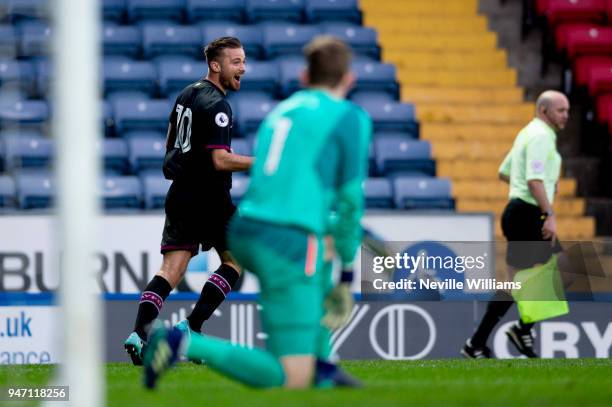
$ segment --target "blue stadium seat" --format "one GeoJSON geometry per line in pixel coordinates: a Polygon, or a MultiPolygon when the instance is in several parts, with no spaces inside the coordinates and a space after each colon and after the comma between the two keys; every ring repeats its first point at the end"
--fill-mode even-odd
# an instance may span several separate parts
{"type": "Polygon", "coordinates": [[[145,20],[170,20],[180,21],[183,19],[184,5],[184,0],[127,0],[127,16],[130,21],[145,20]]]}
{"type": "Polygon", "coordinates": [[[292,59],[287,60],[280,60],[280,95],[284,98],[289,96],[293,93],[301,88],[300,76],[305,68],[305,64],[302,60],[292,59]]]}
{"type": "Polygon", "coordinates": [[[233,21],[240,22],[244,20],[245,15],[245,0],[186,0],[186,9],[187,19],[192,22],[198,21],[221,20],[233,21]]]}
{"type": "Polygon", "coordinates": [[[147,101],[129,100],[116,100],[112,105],[113,107],[115,127],[118,134],[128,131],[145,130],[150,130],[163,132],[167,132],[169,112],[171,108],[167,100],[151,100],[147,101]]]}
{"type": "Polygon", "coordinates": [[[48,55],[50,50],[50,44],[52,29],[48,23],[40,21],[25,21],[19,25],[18,30],[20,33],[20,55],[24,57],[43,56],[48,55]]]}
{"type": "Polygon", "coordinates": [[[251,143],[251,139],[250,141],[249,138],[237,139],[232,140],[232,144],[231,147],[233,152],[240,155],[251,156],[253,153],[251,143]]]}
{"type": "Polygon", "coordinates": [[[165,139],[145,136],[133,136],[128,139],[129,153],[129,158],[132,168],[136,174],[145,171],[154,170],[161,174],[165,152],[165,139]]]}
{"type": "Polygon", "coordinates": [[[171,184],[171,181],[167,180],[161,175],[146,175],[140,178],[143,186],[144,198],[144,205],[145,209],[163,209],[165,206],[165,200],[167,192],[171,184]]]}
{"type": "Polygon", "coordinates": [[[9,0],[8,5],[8,15],[10,19],[14,21],[22,19],[45,19],[50,17],[51,10],[48,8],[49,0],[9,0]]]}
{"type": "Polygon", "coordinates": [[[102,103],[101,111],[102,119],[102,123],[101,121],[103,132],[105,137],[111,136],[114,128],[113,114],[111,105],[108,101],[104,100],[102,103]]]}
{"type": "Polygon", "coordinates": [[[380,103],[376,101],[361,101],[361,105],[370,115],[372,119],[375,131],[386,131],[403,132],[413,136],[414,138],[418,138],[419,125],[416,119],[414,105],[405,103],[393,102],[380,103]]]}
{"type": "Polygon", "coordinates": [[[353,61],[352,68],[357,80],[354,91],[384,91],[388,93],[395,99],[399,99],[399,87],[396,81],[396,70],[395,66],[391,64],[359,61],[353,61]]]}
{"type": "Polygon", "coordinates": [[[372,143],[369,144],[368,153],[368,175],[371,176],[375,176],[376,174],[376,162],[375,158],[377,157],[375,155],[374,144],[372,143]]]}
{"type": "Polygon", "coordinates": [[[17,207],[17,200],[16,189],[14,181],[11,177],[4,175],[0,175],[0,208],[13,208],[17,207]]]}
{"type": "Polygon", "coordinates": [[[246,65],[246,70],[245,74],[241,79],[241,91],[261,91],[271,94],[275,93],[277,86],[276,82],[279,74],[279,69],[277,63],[270,61],[249,61],[246,65]]]}
{"type": "Polygon", "coordinates": [[[135,57],[139,55],[141,51],[141,46],[142,40],[140,30],[134,26],[121,26],[109,23],[105,23],[102,31],[103,49],[105,55],[123,55],[135,57]]]}
{"type": "Polygon", "coordinates": [[[275,107],[278,102],[274,101],[268,101],[259,103],[255,103],[249,100],[241,99],[237,102],[236,106],[237,120],[239,130],[241,134],[246,136],[247,134],[257,130],[260,124],[268,113],[275,107]]]}
{"type": "Polygon", "coordinates": [[[327,23],[322,25],[322,31],[326,34],[334,36],[341,39],[350,45],[353,51],[358,54],[377,60],[380,60],[380,47],[378,46],[377,31],[371,28],[345,24],[335,24],[327,23]]]}
{"type": "Polygon", "coordinates": [[[208,65],[204,62],[198,61],[176,60],[171,59],[167,60],[161,60],[157,62],[158,70],[160,91],[162,95],[167,96],[181,90],[188,85],[206,76],[208,65]]]}
{"type": "Polygon", "coordinates": [[[134,131],[128,131],[121,134],[124,139],[129,140],[135,138],[146,138],[160,140],[165,140],[166,135],[167,131],[166,130],[162,131],[148,130],[138,130],[134,131]]]}
{"type": "Polygon", "coordinates": [[[248,188],[250,179],[249,177],[242,175],[237,175],[233,176],[232,183],[232,187],[230,191],[231,197],[236,205],[242,199],[248,188]]]}
{"type": "Polygon", "coordinates": [[[109,175],[119,175],[128,173],[130,168],[128,158],[128,150],[126,142],[122,139],[107,139],[102,140],[99,146],[101,150],[104,164],[105,173],[109,175]]]}
{"type": "Polygon", "coordinates": [[[142,23],[142,39],[143,53],[146,58],[150,58],[159,55],[166,55],[170,54],[181,55],[187,55],[202,58],[202,37],[201,30],[196,26],[183,26],[171,23],[151,22],[142,23]]]}
{"type": "Polygon", "coordinates": [[[12,58],[17,54],[17,50],[18,38],[16,34],[13,26],[8,24],[0,24],[0,56],[7,58],[12,58]]]}
{"type": "Polygon", "coordinates": [[[393,208],[393,197],[391,183],[388,178],[367,178],[364,185],[365,203],[367,208],[393,208]]]}
{"type": "Polygon", "coordinates": [[[103,76],[105,91],[108,93],[119,90],[124,91],[130,90],[146,92],[153,95],[156,89],[157,73],[153,63],[144,61],[127,61],[123,59],[105,58],[103,65],[103,76]]]}
{"type": "Polygon", "coordinates": [[[382,175],[398,175],[396,174],[408,175],[435,176],[435,161],[431,159],[431,146],[429,142],[425,141],[408,140],[404,137],[398,137],[394,136],[388,137],[383,136],[375,139],[374,141],[376,157],[376,164],[378,173],[382,175]]]}
{"type": "Polygon", "coordinates": [[[23,134],[8,136],[4,139],[5,159],[5,166],[8,171],[14,171],[23,168],[44,168],[48,167],[51,161],[53,153],[53,144],[51,140],[30,135],[33,133],[27,133],[23,134]]]}
{"type": "Polygon", "coordinates": [[[291,55],[299,56],[303,56],[303,49],[304,45],[321,32],[319,27],[314,25],[304,25],[290,24],[272,23],[262,25],[262,29],[264,52],[267,59],[270,59],[281,56],[284,58],[291,55]]]}
{"type": "Polygon", "coordinates": [[[24,100],[11,103],[0,103],[0,126],[8,128],[11,127],[23,127],[29,129],[41,129],[49,117],[49,110],[46,102],[38,100],[24,100]]]}
{"type": "Polygon", "coordinates": [[[352,22],[357,24],[361,24],[362,17],[356,0],[306,0],[305,9],[306,20],[309,22],[314,23],[325,21],[341,21],[352,22]]]}
{"type": "Polygon", "coordinates": [[[37,59],[34,63],[36,74],[36,83],[37,93],[40,97],[45,98],[49,94],[50,90],[51,83],[52,73],[53,68],[51,62],[45,58],[40,58],[42,59],[37,59]]]}
{"type": "Polygon", "coordinates": [[[304,0],[246,0],[246,11],[247,19],[251,22],[257,22],[267,20],[275,20],[287,22],[300,22],[303,20],[304,0]]]}
{"type": "Polygon", "coordinates": [[[126,8],[126,0],[102,0],[102,9],[103,19],[107,21],[120,21],[124,19],[126,8]]]}
{"type": "Polygon", "coordinates": [[[4,88],[9,87],[12,89],[18,89],[22,90],[28,94],[33,95],[35,91],[35,80],[36,76],[33,68],[30,62],[26,61],[19,61],[7,59],[8,60],[0,60],[0,86],[4,88]]]}
{"type": "Polygon", "coordinates": [[[351,101],[357,104],[362,105],[365,103],[376,103],[383,104],[389,102],[395,102],[393,96],[386,92],[370,91],[360,91],[356,92],[351,92],[349,96],[351,101]]]}
{"type": "Polygon", "coordinates": [[[258,58],[262,57],[263,53],[262,35],[260,27],[252,25],[240,25],[229,22],[209,22],[200,25],[202,32],[203,44],[207,44],[217,38],[224,36],[231,36],[239,38],[245,51],[246,56],[250,58],[258,58]]]}
{"type": "Polygon", "coordinates": [[[117,100],[134,100],[145,101],[150,100],[150,96],[147,92],[137,91],[132,91],[128,90],[126,91],[119,90],[108,93],[105,99],[111,104],[117,100]]]}
{"type": "Polygon", "coordinates": [[[108,210],[121,209],[141,209],[142,191],[142,187],[138,178],[134,176],[105,176],[102,184],[102,195],[104,208],[108,210]]]}
{"type": "Polygon", "coordinates": [[[396,207],[402,209],[431,209],[454,210],[455,206],[455,202],[451,195],[451,185],[449,179],[435,178],[407,177],[396,177],[393,182],[396,207]]]}
{"type": "Polygon", "coordinates": [[[237,112],[240,101],[244,101],[244,103],[258,104],[267,102],[271,102],[275,99],[269,94],[264,92],[246,91],[242,91],[238,92],[234,92],[229,95],[226,100],[230,104],[235,117],[238,113],[237,112]]]}
{"type": "Polygon", "coordinates": [[[55,195],[56,184],[50,173],[44,174],[32,174],[24,173],[16,176],[15,181],[17,193],[17,197],[19,208],[24,209],[46,209],[52,206],[55,195]]]}

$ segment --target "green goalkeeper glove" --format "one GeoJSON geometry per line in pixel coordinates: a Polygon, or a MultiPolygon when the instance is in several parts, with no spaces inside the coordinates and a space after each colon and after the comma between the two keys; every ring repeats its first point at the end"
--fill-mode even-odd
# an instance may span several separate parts
{"type": "MultiPolygon", "coordinates": [[[[354,303],[354,300],[350,288],[351,283],[346,278],[349,272],[344,271],[342,281],[327,295],[324,304],[326,312],[322,320],[323,324],[331,330],[335,330],[341,328],[349,321],[354,303]]],[[[351,278],[352,276],[352,272],[350,272],[351,278]]]]}

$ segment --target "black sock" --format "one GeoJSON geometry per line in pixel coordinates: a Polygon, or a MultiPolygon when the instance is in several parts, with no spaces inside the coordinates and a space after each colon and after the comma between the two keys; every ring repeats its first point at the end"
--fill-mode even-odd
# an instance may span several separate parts
{"type": "Polygon", "coordinates": [[[187,318],[191,329],[196,332],[200,332],[204,321],[208,320],[213,313],[223,301],[227,295],[235,285],[239,277],[239,273],[232,267],[226,264],[222,264],[209,278],[202,289],[201,294],[194,308],[191,313],[187,318]]]}
{"type": "Polygon", "coordinates": [[[143,340],[147,340],[147,332],[148,326],[159,314],[163,305],[163,303],[173,289],[165,278],[156,275],[148,284],[142,294],[139,305],[134,330],[143,340]]]}
{"type": "Polygon", "coordinates": [[[524,323],[523,321],[519,319],[519,329],[523,332],[529,332],[535,324],[536,323],[524,323]]]}
{"type": "Polygon", "coordinates": [[[512,297],[504,291],[497,291],[494,296],[491,302],[489,302],[487,309],[476,331],[470,340],[473,347],[481,347],[485,346],[489,336],[498,322],[506,313],[513,303],[512,297]]]}

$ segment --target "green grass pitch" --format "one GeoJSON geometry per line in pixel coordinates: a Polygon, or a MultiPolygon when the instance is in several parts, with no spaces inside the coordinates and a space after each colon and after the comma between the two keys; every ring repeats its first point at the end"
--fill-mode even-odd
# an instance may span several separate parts
{"type": "MultiPolygon", "coordinates": [[[[458,359],[454,360],[393,361],[349,361],[342,363],[347,371],[362,379],[367,386],[362,389],[350,389],[288,391],[283,389],[263,390],[250,389],[220,376],[204,366],[181,363],[164,377],[156,391],[147,391],[141,385],[141,370],[126,363],[108,363],[106,370],[107,402],[108,406],[231,406],[351,406],[478,406],[607,406],[612,405],[612,359],[530,360],[491,360],[479,361],[458,359]]],[[[0,385],[32,386],[48,383],[53,370],[52,366],[31,366],[4,366],[0,368],[0,385]]]]}

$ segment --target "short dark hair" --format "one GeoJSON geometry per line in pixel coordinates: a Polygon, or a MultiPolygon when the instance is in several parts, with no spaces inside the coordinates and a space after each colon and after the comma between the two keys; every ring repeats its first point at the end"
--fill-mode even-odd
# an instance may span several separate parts
{"type": "Polygon", "coordinates": [[[310,85],[321,85],[335,87],[349,70],[352,56],[351,48],[343,41],[335,37],[326,35],[316,37],[304,47],[304,53],[307,63],[307,69],[310,85]]]}
{"type": "Polygon", "coordinates": [[[214,40],[209,43],[204,49],[204,53],[208,64],[212,61],[217,59],[221,54],[224,49],[229,48],[231,49],[242,48],[242,44],[238,38],[227,36],[229,37],[221,37],[214,40]]]}

